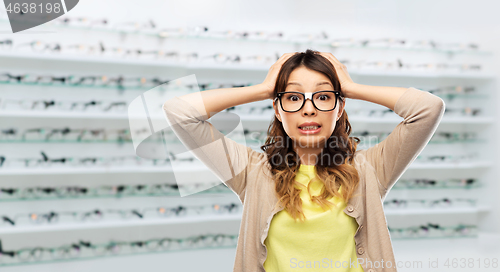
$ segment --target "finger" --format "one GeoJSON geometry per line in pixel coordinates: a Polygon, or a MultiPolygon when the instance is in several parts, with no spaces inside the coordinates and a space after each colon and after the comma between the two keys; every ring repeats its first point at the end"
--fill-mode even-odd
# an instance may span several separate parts
{"type": "Polygon", "coordinates": [[[347,66],[339,61],[333,54],[329,53],[331,56],[336,62],[336,64],[337,62],[339,66],[345,69],[347,69],[347,66]]]}
{"type": "Polygon", "coordinates": [[[320,55],[331,61],[333,65],[337,64],[335,60],[336,59],[331,58],[326,52],[320,52],[320,55]]]}
{"type": "Polygon", "coordinates": [[[287,54],[283,54],[279,60],[279,61],[283,62],[287,60],[289,58],[295,54],[296,53],[285,53],[287,54]]]}
{"type": "Polygon", "coordinates": [[[284,55],[283,53],[279,59],[282,59],[294,53],[284,53],[284,55]]]}
{"type": "Polygon", "coordinates": [[[284,54],[277,60],[275,64],[279,66],[280,66],[288,59],[292,56],[296,54],[297,53],[286,53],[284,54]]]}
{"type": "Polygon", "coordinates": [[[342,65],[335,57],[332,53],[322,53],[322,55],[331,61],[335,65],[341,66],[342,65]]]}

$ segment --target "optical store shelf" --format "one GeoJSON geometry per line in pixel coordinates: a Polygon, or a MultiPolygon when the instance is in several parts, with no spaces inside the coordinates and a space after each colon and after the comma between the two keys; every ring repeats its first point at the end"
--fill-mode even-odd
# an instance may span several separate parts
{"type": "Polygon", "coordinates": [[[401,209],[393,208],[384,208],[384,213],[388,216],[422,215],[435,214],[468,214],[483,213],[487,213],[491,211],[491,207],[483,205],[479,205],[472,207],[457,207],[435,208],[399,208],[401,209]]]}
{"type": "MultiPolygon", "coordinates": [[[[308,39],[293,38],[285,36],[285,38],[253,38],[251,36],[243,38],[238,38],[237,36],[231,36],[227,37],[214,35],[209,31],[204,33],[205,26],[200,26],[188,27],[185,29],[198,29],[198,32],[186,34],[181,34],[174,32],[170,32],[161,28],[150,30],[144,30],[125,28],[119,28],[107,26],[89,26],[57,24],[57,23],[50,22],[40,27],[48,31],[61,30],[91,32],[102,32],[110,34],[126,35],[138,35],[170,39],[189,40],[203,40],[247,42],[253,42],[270,44],[274,43],[283,44],[300,44],[312,46],[330,46],[334,48],[348,48],[386,50],[398,50],[422,52],[427,52],[451,54],[493,55],[492,51],[487,51],[476,49],[464,49],[463,47],[459,49],[433,48],[429,47],[425,48],[412,47],[407,45],[403,46],[399,43],[392,46],[376,46],[370,45],[366,46],[354,45],[345,45],[335,39],[319,41],[308,39]]],[[[0,24],[7,24],[10,22],[5,19],[0,19],[0,24]]],[[[226,33],[233,33],[237,35],[238,32],[234,30],[227,30],[226,33]]],[[[284,33],[280,32],[280,37],[283,37],[284,33]]],[[[345,41],[349,39],[341,39],[341,41],[345,41]]],[[[412,44],[411,40],[408,44],[412,44]]]]}
{"type": "MultiPolygon", "coordinates": [[[[160,60],[142,59],[132,59],[107,57],[93,55],[87,56],[63,54],[37,54],[26,52],[0,52],[0,59],[8,59],[17,61],[22,60],[28,60],[34,67],[47,61],[56,62],[56,61],[75,64],[80,63],[117,65],[121,66],[125,65],[136,66],[149,66],[156,67],[173,68],[177,70],[182,69],[193,72],[199,70],[225,70],[258,71],[267,73],[271,64],[243,64],[233,65],[209,63],[194,63],[182,64],[175,62],[171,62],[160,60]]],[[[495,74],[491,72],[459,72],[437,71],[411,71],[405,70],[401,71],[395,70],[388,70],[358,69],[350,68],[348,73],[355,75],[401,77],[434,78],[468,78],[487,79],[494,78],[495,74]]]]}
{"type": "MultiPolygon", "coordinates": [[[[445,48],[432,48],[431,42],[434,46],[443,47],[440,43],[435,44],[435,41],[427,40],[422,48],[422,40],[417,43],[421,45],[411,46],[417,41],[405,41],[404,46],[394,38],[395,45],[385,46],[375,46],[371,44],[361,46],[359,45],[346,45],[341,43],[346,41],[359,43],[370,42],[369,40],[341,39],[324,39],[320,40],[295,38],[291,35],[278,31],[280,38],[257,38],[245,35],[243,39],[237,36],[239,31],[235,30],[217,31],[213,34],[208,26],[180,26],[181,33],[169,31],[168,29],[176,29],[171,26],[166,27],[162,27],[146,30],[142,30],[138,28],[123,27],[118,27],[106,24],[106,26],[94,25],[90,26],[86,25],[74,25],[53,21],[38,27],[46,31],[80,31],[86,33],[96,33],[100,32],[108,34],[124,35],[137,35],[149,37],[156,37],[171,40],[188,40],[201,41],[208,40],[228,42],[248,42],[270,44],[283,44],[317,46],[330,46],[333,48],[352,48],[370,50],[398,50],[420,52],[425,52],[447,54],[493,55],[492,51],[479,50],[476,43],[475,48],[467,49],[468,44],[460,44],[460,48],[445,48]],[[228,34],[221,36],[220,32],[228,34]]],[[[320,33],[304,33],[299,36],[310,36],[314,35],[329,36],[324,32],[320,33]]],[[[0,18],[0,24],[4,25],[8,25],[10,21],[5,18],[0,18]]],[[[150,24],[151,22],[144,22],[144,24],[150,24]]],[[[240,36],[242,33],[249,34],[245,32],[240,32],[240,36]]]]}
{"type": "MultiPolygon", "coordinates": [[[[130,194],[108,195],[94,195],[84,196],[78,195],[78,196],[42,197],[25,198],[21,197],[16,198],[14,197],[10,198],[6,198],[4,192],[4,196],[0,197],[0,202],[24,202],[47,201],[69,201],[78,200],[95,199],[93,200],[102,199],[119,199],[130,198],[153,197],[179,197],[181,193],[177,192],[171,192],[173,193],[155,194],[130,194]]],[[[232,197],[236,195],[228,189],[224,192],[215,192],[208,190],[202,191],[190,196],[194,196],[202,198],[207,197],[217,197],[219,198],[232,197]]]]}
{"type": "MultiPolygon", "coordinates": [[[[0,85],[9,86],[23,86],[46,88],[50,88],[73,89],[78,90],[85,89],[110,90],[122,92],[130,92],[137,91],[144,92],[154,88],[159,90],[163,90],[167,91],[167,85],[153,86],[142,85],[121,87],[114,85],[109,85],[99,84],[95,85],[85,84],[65,84],[43,83],[23,83],[0,81],[0,85]]],[[[460,98],[463,99],[487,99],[491,98],[488,95],[472,93],[460,93],[452,93],[436,94],[438,97],[449,100],[460,98]]],[[[221,86],[216,85],[213,87],[200,87],[198,91],[202,91],[211,90],[221,86]]],[[[254,84],[249,83],[245,83],[243,84],[239,84],[236,86],[250,86],[254,84]]],[[[199,87],[204,84],[199,83],[199,87]]]]}
{"type": "Polygon", "coordinates": [[[206,222],[237,222],[241,220],[242,213],[237,213],[235,214],[211,215],[202,215],[179,217],[174,216],[167,218],[144,219],[126,220],[119,221],[119,220],[110,221],[102,220],[102,222],[78,222],[67,224],[69,223],[58,223],[54,224],[46,223],[40,226],[30,226],[0,227],[0,235],[27,233],[41,233],[65,231],[70,231],[96,229],[108,229],[146,226],[163,225],[166,227],[169,225],[180,225],[184,224],[187,226],[192,226],[192,224],[202,224],[206,222]]]}
{"type": "MultiPolygon", "coordinates": [[[[0,176],[33,175],[65,175],[70,174],[74,175],[89,174],[111,174],[115,173],[119,174],[134,173],[142,174],[147,173],[174,173],[171,166],[164,167],[144,166],[133,167],[129,166],[124,166],[122,167],[89,167],[61,168],[53,167],[55,168],[35,169],[8,169],[0,170],[0,176]]],[[[175,173],[190,173],[194,177],[207,177],[208,174],[213,175],[204,165],[198,165],[192,165],[176,166],[175,173]]]]}
{"type": "MultiPolygon", "coordinates": [[[[497,245],[500,241],[500,235],[488,232],[479,232],[476,237],[456,238],[455,237],[430,239],[392,239],[396,261],[399,261],[399,270],[413,272],[430,271],[434,272],[441,271],[468,272],[473,271],[496,271],[491,265],[492,259],[500,257],[500,249],[497,245]],[[481,269],[459,268],[460,262],[464,259],[468,260],[481,261],[481,269]],[[439,261],[439,268],[427,268],[430,261],[434,262],[439,261]],[[490,267],[484,268],[485,260],[490,260],[490,267]],[[450,266],[443,266],[448,258],[450,266]],[[415,268],[403,267],[409,263],[415,268]],[[451,265],[453,261],[455,262],[452,269],[451,265]]],[[[220,271],[230,271],[233,267],[231,262],[225,261],[235,254],[235,246],[226,247],[193,249],[187,255],[182,251],[152,251],[145,260],[144,253],[126,254],[106,254],[89,257],[80,257],[41,261],[30,261],[13,263],[1,262],[0,266],[7,271],[19,271],[15,266],[30,264],[45,264],[37,267],[37,271],[89,271],[99,267],[110,266],[115,271],[137,271],[156,264],[160,266],[168,264],[172,271],[206,271],[207,267],[215,267],[220,271]],[[207,257],[211,261],[193,262],[193,260],[200,260],[207,257]],[[71,262],[66,264],[65,261],[71,262]]],[[[151,269],[151,271],[163,271],[160,269],[151,269]]],[[[5,250],[12,250],[7,246],[5,250]]]]}
{"type": "Polygon", "coordinates": [[[443,271],[465,272],[478,271],[498,271],[498,265],[495,269],[491,266],[492,258],[500,259],[500,234],[491,232],[479,231],[476,237],[466,238],[446,238],[430,240],[428,239],[392,239],[394,250],[396,260],[405,263],[412,263],[413,267],[408,267],[401,266],[400,270],[407,272],[415,272],[430,271],[434,272],[443,271]],[[439,266],[434,268],[429,268],[429,262],[435,262],[439,260],[439,266]],[[484,263],[490,261],[490,268],[485,268],[484,263]],[[463,267],[464,262],[469,262],[470,267],[463,267]],[[450,267],[444,264],[448,260],[450,267]]]}
{"type": "MultiPolygon", "coordinates": [[[[98,199],[119,199],[130,198],[153,197],[179,197],[179,192],[172,192],[161,194],[157,193],[145,194],[127,194],[105,195],[88,195],[66,196],[56,196],[48,197],[44,196],[34,197],[9,197],[4,194],[0,196],[0,202],[24,202],[47,201],[71,201],[75,200],[98,199]]],[[[227,191],[212,191],[208,190],[202,191],[197,193],[196,196],[201,198],[209,196],[222,197],[230,197],[235,194],[227,188],[227,191]]],[[[402,188],[396,186],[391,189],[391,193],[397,190],[410,190],[415,193],[418,193],[418,190],[426,190],[447,189],[445,190],[453,189],[468,190],[476,188],[479,188],[479,186],[474,187],[458,188],[449,187],[447,188],[442,187],[422,189],[423,188],[402,188]]],[[[479,212],[490,212],[492,208],[482,205],[484,206],[477,206],[479,212]]],[[[439,212],[442,210],[436,210],[439,212]]]]}
{"type": "MultiPolygon", "coordinates": [[[[77,113],[71,112],[51,112],[35,111],[31,112],[27,111],[0,111],[0,118],[26,118],[43,119],[47,118],[60,119],[105,119],[114,120],[118,119],[125,120],[129,118],[127,114],[119,113],[105,114],[94,112],[77,113]]],[[[478,117],[467,116],[461,117],[449,117],[443,116],[441,123],[448,124],[492,124],[494,121],[493,117],[486,116],[478,117]]],[[[382,118],[373,117],[349,116],[349,122],[358,123],[370,123],[397,124],[399,123],[404,119],[396,117],[380,117],[382,118]]],[[[239,116],[243,122],[250,123],[258,123],[261,125],[268,124],[272,119],[272,115],[256,115],[240,114],[235,112],[235,114],[239,116]]],[[[153,114],[152,119],[165,119],[165,116],[154,116],[153,114]]],[[[226,117],[218,117],[222,119],[226,117]]]]}
{"type": "MultiPolygon", "coordinates": [[[[253,78],[265,76],[271,64],[263,65],[202,63],[194,62],[182,64],[157,58],[127,58],[98,55],[40,54],[28,52],[1,50],[0,60],[5,72],[21,68],[23,73],[34,74],[56,71],[69,75],[76,74],[100,74],[112,77],[109,72],[132,74],[131,78],[152,74],[170,75],[169,80],[188,74],[212,74],[216,77],[221,76],[229,82],[238,77],[253,78]]],[[[207,232],[211,225],[218,230],[230,226],[231,233],[238,233],[241,218],[240,214],[208,215],[177,218],[152,218],[89,222],[61,221],[53,224],[4,226],[0,228],[0,234],[5,250],[22,248],[20,242],[32,246],[43,247],[66,244],[71,236],[93,241],[101,237],[123,233],[124,237],[135,239],[134,235],[162,235],[179,234],[183,231],[207,232]]],[[[0,169],[0,178],[5,188],[45,185],[54,187],[75,185],[96,187],[115,179],[128,178],[124,184],[159,181],[175,184],[171,166],[153,166],[148,163],[130,167],[70,167],[34,168],[0,169]],[[92,184],[84,183],[91,180],[92,184]]],[[[0,122],[6,128],[10,126],[18,128],[21,123],[24,129],[37,127],[66,126],[121,128],[129,128],[128,112],[67,112],[33,111],[15,112],[7,108],[0,111],[0,122]]],[[[348,65],[350,75],[393,81],[420,81],[425,85],[425,81],[439,82],[444,79],[450,82],[475,81],[480,82],[481,91],[485,90],[484,81],[494,79],[495,75],[482,66],[480,71],[454,72],[437,71],[357,69],[348,65]]],[[[384,212],[390,220],[407,222],[409,218],[417,218],[414,225],[425,224],[428,218],[437,218],[436,224],[445,225],[446,220],[463,219],[477,226],[481,237],[481,221],[476,219],[484,215],[493,216],[492,207],[481,204],[473,207],[415,208],[385,208],[384,212]]],[[[44,91],[61,92],[74,100],[81,100],[80,94],[84,94],[88,90],[114,95],[113,86],[71,86],[63,84],[46,84],[12,83],[2,82],[0,89],[16,92],[25,90],[34,95],[29,99],[46,99],[44,91]]],[[[420,176],[428,174],[467,176],[472,172],[487,172],[494,170],[492,161],[478,161],[458,163],[420,163],[416,161],[407,168],[410,176],[420,176]],[[460,175],[461,168],[465,173],[460,175]]],[[[422,239],[418,242],[411,239],[393,239],[396,252],[410,252],[410,243],[420,243],[422,247],[436,251],[432,244],[450,244],[442,251],[457,252],[461,247],[471,251],[470,242],[478,239],[457,237],[453,238],[422,239]]],[[[478,125],[480,128],[494,124],[493,115],[483,110],[488,103],[481,103],[480,115],[460,117],[446,114],[441,121],[440,128],[478,125]]],[[[375,128],[389,132],[404,119],[391,113],[381,117],[348,116],[354,128],[372,124],[375,128]]],[[[272,111],[264,111],[260,114],[254,115],[231,111],[239,116],[245,129],[266,129],[273,117],[272,111]]],[[[175,167],[176,172],[189,173],[193,182],[215,176],[205,165],[182,163],[182,169],[175,167]]],[[[140,209],[143,204],[135,206],[132,202],[138,199],[121,197],[118,199],[79,199],[82,203],[105,209],[110,204],[124,204],[140,209]]],[[[42,208],[42,199],[3,203],[6,211],[12,208],[18,209],[20,214],[35,212],[31,207],[42,208]]],[[[81,209],[79,200],[65,198],[54,205],[54,209],[73,205],[81,209]]],[[[149,88],[142,86],[126,86],[124,92],[145,93],[149,88]]],[[[60,146],[69,150],[80,148],[93,149],[90,143],[81,146],[73,145],[60,146]]],[[[419,192],[402,189],[401,198],[405,199],[419,192]]],[[[28,144],[29,140],[11,146],[29,149],[36,145],[28,144]]],[[[435,199],[455,193],[440,189],[435,195],[435,199]]],[[[161,111],[154,111],[152,119],[166,121],[161,111]]],[[[94,147],[98,156],[104,156],[100,144],[94,147]]],[[[444,148],[465,149],[461,142],[457,147],[447,144],[444,148]]],[[[488,91],[486,101],[494,99],[495,92],[488,91]]],[[[127,100],[122,93],[116,93],[116,100],[127,100]]],[[[144,199],[144,205],[153,206],[149,196],[144,199]]],[[[171,255],[161,253],[163,265],[171,255]]],[[[191,262],[195,251],[185,252],[191,262]]],[[[421,198],[428,198],[428,190],[422,190],[421,198]]],[[[477,198],[476,191],[467,190],[463,193],[472,193],[472,198],[477,198]]],[[[95,267],[95,262],[87,261],[79,263],[95,267]]],[[[67,267],[56,271],[71,270],[72,263],[66,263],[67,267]]],[[[169,203],[174,199],[163,195],[162,200],[169,203]]],[[[410,53],[426,50],[404,49],[410,53]]],[[[57,147],[60,142],[50,143],[50,148],[57,147]]],[[[486,176],[484,184],[495,181],[486,176]]],[[[470,96],[462,95],[462,100],[468,102],[470,96]]],[[[115,260],[135,258],[117,256],[115,260]]],[[[248,146],[258,146],[250,141],[245,141],[248,146]]],[[[430,54],[439,53],[451,53],[428,50],[430,54]]],[[[232,191],[225,194],[237,198],[232,191]]],[[[206,197],[204,193],[197,193],[200,198],[206,197]]],[[[43,270],[42,266],[34,266],[36,270],[43,270]]],[[[135,257],[136,263],[142,263],[139,258],[135,257]]],[[[220,114],[219,121],[227,116],[220,114]]],[[[398,54],[405,52],[395,48],[398,54]]],[[[228,116],[233,122],[238,119],[228,116]]],[[[441,256],[435,252],[432,257],[441,256]]],[[[422,250],[424,256],[429,251],[422,250]]],[[[52,208],[49,202],[46,206],[52,208]]]]}
{"type": "MultiPolygon", "coordinates": [[[[132,140],[128,139],[124,140],[119,140],[109,139],[105,140],[95,139],[97,140],[89,139],[80,139],[82,140],[74,139],[28,139],[24,140],[20,139],[0,139],[0,144],[6,143],[5,144],[9,143],[13,144],[15,143],[38,144],[45,144],[49,143],[60,144],[116,144],[120,145],[128,143],[131,144],[132,140]]],[[[430,144],[455,144],[460,143],[465,144],[469,143],[474,144],[484,143],[486,140],[474,139],[469,140],[460,140],[448,141],[432,140],[427,143],[430,144]]],[[[263,142],[252,140],[247,139],[245,143],[241,142],[243,144],[263,144],[263,142]]],[[[145,140],[142,142],[157,143],[163,143],[164,141],[160,139],[155,140],[145,140]]],[[[176,141],[169,142],[168,141],[165,143],[180,143],[176,141]]],[[[378,140],[373,143],[375,144],[381,142],[378,140]]],[[[360,135],[351,135],[354,137],[360,135]]],[[[236,139],[230,137],[234,140],[236,139]]]]}
{"type": "MultiPolygon", "coordinates": [[[[126,166],[122,167],[113,167],[91,168],[89,167],[61,168],[29,169],[4,169],[0,170],[0,176],[14,176],[37,175],[62,175],[101,174],[120,174],[135,173],[139,174],[152,173],[174,173],[171,167],[137,167],[126,166]]],[[[493,162],[487,161],[480,161],[478,162],[448,163],[414,163],[408,167],[408,170],[433,169],[443,170],[456,169],[464,169],[489,168],[493,166],[493,162]]],[[[186,165],[175,169],[175,174],[188,173],[195,177],[204,177],[214,174],[204,166],[194,165],[186,165]]]]}
{"type": "MultiPolygon", "coordinates": [[[[500,241],[500,235],[488,232],[478,232],[477,237],[455,238],[456,237],[429,239],[392,239],[396,261],[400,262],[399,270],[413,272],[430,271],[434,272],[441,271],[467,272],[474,271],[496,271],[493,267],[485,268],[481,266],[482,270],[457,267],[463,259],[473,258],[474,261],[480,260],[482,266],[487,257],[491,266],[492,258],[500,257],[500,249],[497,245],[500,241]],[[439,261],[439,269],[427,268],[430,261],[439,261]],[[448,267],[442,268],[447,258],[451,264],[455,259],[455,268],[448,267]],[[402,267],[411,262],[415,268],[402,267]]],[[[37,271],[73,271],[77,266],[79,271],[89,271],[97,267],[110,266],[115,271],[133,271],[144,270],[146,260],[150,268],[152,264],[164,265],[168,263],[170,268],[178,268],[171,271],[205,271],[207,267],[217,267],[218,271],[230,271],[233,267],[231,262],[225,262],[229,257],[235,254],[235,246],[204,249],[191,249],[187,255],[182,251],[154,251],[145,259],[143,253],[127,254],[106,254],[89,257],[81,257],[42,261],[35,261],[12,263],[4,262],[0,264],[6,271],[19,271],[15,266],[30,264],[45,264],[37,267],[37,271]],[[193,262],[193,260],[200,260],[207,257],[211,261],[193,262]],[[66,264],[65,261],[71,262],[66,264]]],[[[154,269],[151,271],[161,271],[161,269],[154,269]]],[[[6,247],[6,251],[12,249],[6,247]]]]}
{"type": "MultiPolygon", "coordinates": [[[[194,223],[215,222],[224,222],[233,221],[240,222],[242,214],[240,212],[235,214],[211,215],[202,215],[179,217],[174,216],[167,218],[143,219],[122,220],[122,221],[117,220],[111,221],[102,220],[102,222],[85,222],[63,223],[46,223],[39,226],[12,226],[0,227],[0,235],[28,233],[41,233],[65,231],[75,231],[79,230],[124,228],[142,226],[164,225],[185,224],[189,226],[194,223]]],[[[399,210],[385,209],[384,213],[388,216],[410,216],[436,214],[474,214],[491,212],[491,208],[486,206],[478,206],[476,207],[439,208],[429,209],[409,209],[403,208],[399,210]]]]}

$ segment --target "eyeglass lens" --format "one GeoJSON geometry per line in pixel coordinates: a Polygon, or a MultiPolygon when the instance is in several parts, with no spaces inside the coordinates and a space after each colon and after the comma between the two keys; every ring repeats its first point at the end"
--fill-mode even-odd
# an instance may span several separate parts
{"type": "MultiPolygon", "coordinates": [[[[337,102],[337,96],[334,92],[330,91],[325,91],[321,92],[313,93],[312,99],[313,103],[319,110],[323,111],[327,111],[334,110],[336,106],[337,102]]],[[[284,92],[281,96],[282,109],[285,111],[297,111],[301,109],[305,103],[305,94],[297,92],[284,92]]]]}

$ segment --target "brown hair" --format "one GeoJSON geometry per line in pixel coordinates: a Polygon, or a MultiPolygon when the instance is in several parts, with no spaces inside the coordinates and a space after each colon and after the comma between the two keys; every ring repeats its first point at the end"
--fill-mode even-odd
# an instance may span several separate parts
{"type": "MultiPolygon", "coordinates": [[[[359,182],[359,176],[356,169],[353,165],[353,158],[357,145],[361,140],[357,137],[349,137],[351,128],[345,109],[336,124],[332,134],[325,143],[325,147],[319,155],[316,166],[317,174],[324,185],[320,196],[312,196],[311,200],[324,208],[333,204],[327,200],[334,195],[346,202],[351,198],[359,182]],[[330,160],[340,157],[340,162],[330,160]],[[342,184],[342,192],[337,191],[342,184]]],[[[275,116],[268,129],[265,144],[260,147],[267,155],[275,183],[275,192],[279,200],[277,204],[283,203],[284,207],[294,219],[304,221],[305,217],[302,208],[302,201],[300,197],[301,189],[294,186],[305,187],[295,180],[300,164],[300,159],[294,150],[292,140],[285,131],[283,125],[275,116]],[[276,157],[280,158],[278,163],[276,157]]],[[[284,92],[290,75],[294,69],[304,66],[309,69],[322,73],[329,78],[335,90],[339,90],[342,98],[337,102],[344,103],[344,99],[340,84],[334,67],[329,60],[320,55],[317,51],[308,49],[304,52],[298,52],[287,60],[280,69],[275,86],[273,99],[277,97],[277,92],[284,92]]]]}

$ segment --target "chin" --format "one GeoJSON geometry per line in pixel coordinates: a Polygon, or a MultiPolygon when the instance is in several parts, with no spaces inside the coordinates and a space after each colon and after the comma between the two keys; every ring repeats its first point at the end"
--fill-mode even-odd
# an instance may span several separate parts
{"type": "Polygon", "coordinates": [[[324,144],[324,136],[320,135],[299,135],[298,137],[300,145],[298,146],[300,147],[315,148],[322,147],[324,144]]]}

